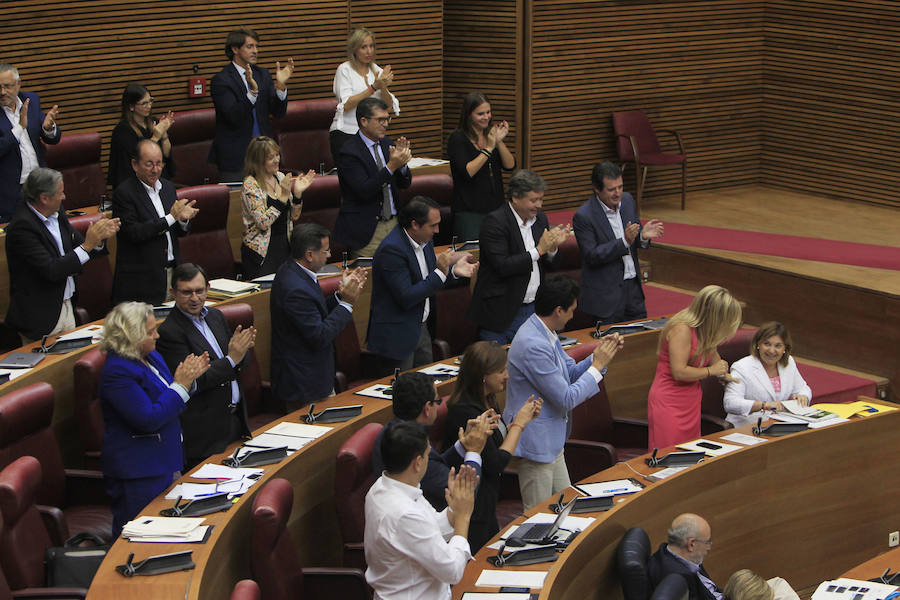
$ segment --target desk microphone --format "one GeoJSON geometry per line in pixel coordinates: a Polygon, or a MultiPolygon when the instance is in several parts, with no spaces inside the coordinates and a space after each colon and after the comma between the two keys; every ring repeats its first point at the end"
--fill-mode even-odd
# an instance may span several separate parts
{"type": "Polygon", "coordinates": [[[454,235],[451,239],[451,244],[450,246],[452,251],[455,252],[457,251],[457,237],[459,236],[454,235]]]}
{"type": "Polygon", "coordinates": [[[653,467],[659,466],[659,459],[657,459],[658,448],[654,448],[652,451],[652,456],[646,460],[647,465],[653,467]]]}
{"type": "Polygon", "coordinates": [[[342,270],[346,270],[348,267],[348,253],[349,252],[345,251],[342,254],[343,259],[342,266],[342,270]]]}
{"type": "Polygon", "coordinates": [[[761,432],[762,428],[761,425],[762,421],[762,417],[758,417],[757,424],[752,430],[754,434],[754,435],[759,436],[761,432]]]}

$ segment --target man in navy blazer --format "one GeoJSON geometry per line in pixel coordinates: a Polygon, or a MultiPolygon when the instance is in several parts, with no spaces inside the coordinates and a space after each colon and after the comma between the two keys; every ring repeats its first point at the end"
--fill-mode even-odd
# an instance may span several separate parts
{"type": "Polygon", "coordinates": [[[723,592],[712,580],[701,563],[712,548],[711,528],[707,521],[698,515],[686,512],[676,517],[667,532],[667,543],[663,543],[648,561],[647,568],[651,586],[656,587],[668,574],[678,574],[684,578],[688,588],[688,600],[716,600],[721,598],[723,592]]]}
{"type": "Polygon", "coordinates": [[[103,241],[114,235],[119,227],[119,220],[102,217],[89,226],[84,237],[69,222],[61,205],[65,198],[62,174],[55,170],[38,167],[30,173],[23,187],[26,201],[6,228],[6,248],[10,280],[10,303],[5,322],[18,332],[26,343],[40,338],[44,335],[60,333],[75,327],[74,306],[77,296],[74,276],[81,272],[84,263],[94,256],[107,251],[102,247],[103,241]]]}
{"type": "Polygon", "coordinates": [[[294,65],[292,57],[284,67],[276,61],[276,79],[274,83],[268,70],[257,66],[259,36],[253,30],[242,28],[228,33],[225,45],[225,54],[232,62],[224,67],[211,81],[210,90],[216,113],[216,130],[208,161],[217,164],[220,182],[241,182],[244,177],[244,163],[246,151],[251,139],[260,135],[272,137],[270,117],[283,117],[287,109],[287,82],[293,73],[294,65]]]}
{"type": "Polygon", "coordinates": [[[336,337],[351,322],[353,306],[367,278],[366,271],[360,268],[344,272],[338,292],[325,299],[315,274],[327,263],[330,256],[328,230],[318,224],[304,223],[294,228],[291,238],[291,259],[284,262],[277,270],[270,296],[270,307],[272,323],[271,364],[273,395],[280,402],[284,402],[288,412],[333,394],[335,369],[333,344],[336,337]]]}
{"type": "Polygon", "coordinates": [[[622,172],[619,166],[608,161],[595,165],[591,175],[594,196],[578,209],[573,219],[574,231],[582,256],[582,267],[580,309],[605,324],[643,318],[647,316],[640,279],[640,270],[637,252],[637,247],[647,248],[651,240],[662,236],[664,228],[661,221],[652,218],[642,227],[631,195],[623,192],[622,172]]]}
{"type": "Polygon", "coordinates": [[[342,201],[335,227],[335,239],[351,248],[353,256],[373,256],[380,243],[395,226],[399,199],[398,190],[411,185],[411,174],[407,164],[412,157],[409,141],[404,137],[398,138],[396,142],[385,136],[390,120],[387,104],[378,98],[370,97],[361,101],[356,107],[356,116],[360,131],[345,142],[335,160],[337,165],[342,201]]]}
{"type": "Polygon", "coordinates": [[[57,144],[61,137],[61,131],[57,126],[58,106],[54,105],[46,115],[41,111],[39,97],[36,93],[20,92],[20,80],[18,70],[8,63],[0,63],[0,104],[4,113],[0,121],[0,223],[9,222],[22,202],[22,184],[33,169],[46,166],[45,154],[43,144],[57,144]]]}
{"type": "Polygon", "coordinates": [[[487,215],[482,224],[479,237],[481,266],[466,317],[479,326],[479,339],[509,344],[519,327],[534,311],[534,299],[547,267],[557,254],[558,246],[571,236],[571,228],[560,226],[550,228],[546,217],[541,208],[546,185],[542,177],[529,170],[524,169],[515,173],[508,182],[507,192],[509,202],[487,215]]]}
{"type": "Polygon", "coordinates": [[[448,250],[436,258],[432,240],[439,227],[441,218],[438,204],[425,196],[415,196],[399,213],[398,224],[382,242],[375,253],[372,269],[373,283],[367,345],[369,350],[377,355],[380,372],[387,374],[398,368],[403,370],[432,362],[431,337],[428,323],[435,310],[435,293],[443,287],[450,271],[454,277],[471,277],[477,270],[478,265],[469,254],[448,250]]]}

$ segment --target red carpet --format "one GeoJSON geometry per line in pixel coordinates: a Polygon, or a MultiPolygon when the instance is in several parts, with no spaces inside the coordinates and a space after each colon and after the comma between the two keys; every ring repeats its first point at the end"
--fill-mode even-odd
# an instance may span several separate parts
{"type": "MultiPolygon", "coordinates": [[[[771,255],[799,259],[895,270],[900,270],[900,248],[811,238],[673,223],[666,222],[664,235],[660,241],[668,244],[771,255]]],[[[560,211],[547,214],[550,224],[571,223],[574,211],[560,211]]]]}
{"type": "Polygon", "coordinates": [[[651,284],[644,284],[643,289],[645,296],[645,302],[648,318],[654,319],[664,315],[669,315],[674,314],[687,307],[693,299],[693,295],[689,294],[681,293],[657,287],[651,284]]]}
{"type": "Polygon", "coordinates": [[[812,403],[844,403],[856,401],[859,394],[875,398],[876,386],[873,381],[811,365],[798,363],[798,369],[810,387],[813,393],[812,403]]]}

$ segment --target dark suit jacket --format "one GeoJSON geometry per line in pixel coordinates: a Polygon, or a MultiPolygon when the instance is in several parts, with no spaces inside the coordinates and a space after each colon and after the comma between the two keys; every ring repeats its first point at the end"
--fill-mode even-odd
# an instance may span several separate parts
{"type": "MultiPolygon", "coordinates": [[[[583,312],[601,319],[611,316],[619,304],[624,293],[624,266],[622,257],[630,252],[633,259],[638,278],[641,271],[636,251],[640,243],[639,236],[629,248],[620,239],[616,238],[599,202],[594,195],[579,208],[573,218],[573,227],[582,257],[581,293],[578,306],[583,312]]],[[[630,222],[639,222],[632,196],[627,193],[623,193],[620,205],[620,214],[624,228],[630,222]]]]}
{"type": "MultiPolygon", "coordinates": [[[[201,354],[208,351],[210,358],[210,368],[195,381],[196,389],[180,418],[183,432],[183,443],[186,457],[192,462],[223,451],[234,440],[226,438],[230,430],[232,390],[231,381],[239,380],[240,362],[233,368],[226,357],[231,331],[225,318],[220,311],[209,307],[206,321],[216,339],[223,354],[220,358],[187,315],[176,307],[172,309],[164,322],[159,326],[157,348],[173,374],[179,363],[190,354],[201,354]]],[[[242,421],[245,435],[249,435],[246,404],[241,401],[238,413],[242,421]]]]}
{"type": "MultiPolygon", "coordinates": [[[[174,259],[176,264],[180,263],[178,237],[186,233],[178,221],[168,226],[166,219],[157,216],[146,190],[140,180],[135,175],[118,186],[113,195],[113,216],[121,218],[121,225],[117,237],[117,254],[115,264],[113,287],[113,304],[128,300],[141,301],[156,305],[164,301],[169,284],[165,279],[165,269],[167,262],[167,243],[165,233],[171,232],[174,259]]],[[[162,186],[160,198],[166,215],[177,198],[174,184],[161,178],[162,186]]]]}
{"type": "MultiPolygon", "coordinates": [[[[12,132],[12,124],[3,112],[0,117],[0,222],[6,222],[14,216],[18,207],[22,204],[23,198],[20,184],[22,165],[19,143],[12,132]]],[[[45,153],[42,141],[47,144],[57,144],[61,137],[61,130],[57,124],[56,136],[48,136],[43,130],[44,113],[40,110],[40,101],[37,94],[28,92],[20,92],[19,97],[23,103],[27,99],[31,99],[27,115],[27,131],[36,154],[39,166],[46,167],[45,153]]]]}
{"type": "Polygon", "coordinates": [[[290,411],[328,396],[334,388],[335,363],[333,341],[352,319],[352,314],[339,304],[335,295],[325,298],[319,285],[292,259],[281,264],[276,274],[270,296],[271,323],[276,324],[272,329],[271,370],[274,397],[280,402],[285,402],[290,411]]]}
{"type": "Polygon", "coordinates": [[[367,345],[369,350],[378,355],[396,360],[402,360],[414,352],[420,335],[426,298],[430,298],[430,318],[436,314],[435,294],[443,285],[441,278],[435,273],[436,259],[432,241],[425,245],[424,252],[428,274],[426,278],[422,278],[420,268],[409,239],[404,229],[398,225],[385,238],[375,253],[372,269],[373,283],[367,345]]]}
{"type": "MultiPolygon", "coordinates": [[[[60,256],[55,240],[46,227],[28,206],[23,203],[6,229],[6,249],[10,279],[10,304],[6,318],[7,324],[30,339],[38,339],[52,330],[59,318],[67,277],[76,275],[82,271],[82,265],[74,249],[85,241],[83,236],[71,226],[62,209],[57,216],[65,255],[60,256]]],[[[73,295],[73,306],[76,299],[73,295]]]]}
{"type": "MultiPolygon", "coordinates": [[[[360,248],[368,244],[375,230],[377,218],[381,213],[384,200],[382,189],[383,183],[389,183],[394,201],[395,208],[399,209],[399,198],[398,189],[408,188],[411,183],[411,173],[407,167],[396,170],[392,175],[385,166],[378,170],[374,157],[358,133],[345,142],[336,158],[342,201],[334,230],[334,240],[355,249],[360,248]]],[[[379,141],[385,161],[390,157],[390,146],[394,144],[390,138],[386,137],[379,141]]]]}
{"type": "Polygon", "coordinates": [[[255,110],[259,129],[259,135],[273,137],[270,116],[281,117],[286,113],[287,100],[282,101],[277,96],[273,81],[268,70],[255,65],[251,67],[258,86],[258,95],[255,103],[251,103],[247,96],[246,84],[241,78],[233,63],[229,62],[211,81],[210,90],[216,113],[216,129],[208,160],[218,166],[219,170],[236,171],[243,169],[246,151],[252,136],[253,120],[251,112],[255,110]]]}
{"type": "MultiPolygon", "coordinates": [[[[667,543],[663,543],[651,557],[647,564],[651,586],[655,588],[667,574],[676,573],[682,575],[687,582],[689,594],[689,600],[715,600],[714,596],[707,589],[696,574],[691,572],[688,567],[666,550],[667,543]]],[[[711,579],[705,569],[700,564],[700,572],[706,577],[711,579]]]]}
{"type": "MultiPolygon", "coordinates": [[[[183,468],[181,432],[178,416],[186,406],[181,397],[164,383],[143,362],[108,353],[98,385],[104,424],[104,434],[101,459],[104,476],[127,479],[173,474],[183,468]]],[[[154,351],[146,358],[168,382],[172,381],[171,374],[160,354],[154,351]]]]}
{"type": "MultiPolygon", "coordinates": [[[[504,331],[511,323],[524,298],[532,270],[532,260],[524,245],[515,216],[508,203],[488,214],[482,222],[479,239],[480,249],[480,264],[472,299],[466,317],[481,327],[493,331],[504,331]]],[[[545,230],[549,228],[547,217],[540,210],[532,227],[532,234],[536,245],[545,230]]],[[[550,261],[549,256],[543,255],[538,262],[541,280],[550,261]]]]}

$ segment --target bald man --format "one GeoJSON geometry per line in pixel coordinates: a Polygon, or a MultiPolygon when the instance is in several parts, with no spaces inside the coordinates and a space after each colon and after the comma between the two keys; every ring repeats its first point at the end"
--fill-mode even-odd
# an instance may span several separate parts
{"type": "Polygon", "coordinates": [[[652,586],[656,587],[667,574],[674,573],[682,575],[687,582],[690,600],[722,600],[723,596],[722,590],[713,582],[701,564],[712,547],[711,528],[706,520],[696,514],[686,513],[678,516],[674,519],[667,533],[668,542],[662,544],[656,553],[651,558],[648,564],[648,572],[652,586]]]}

